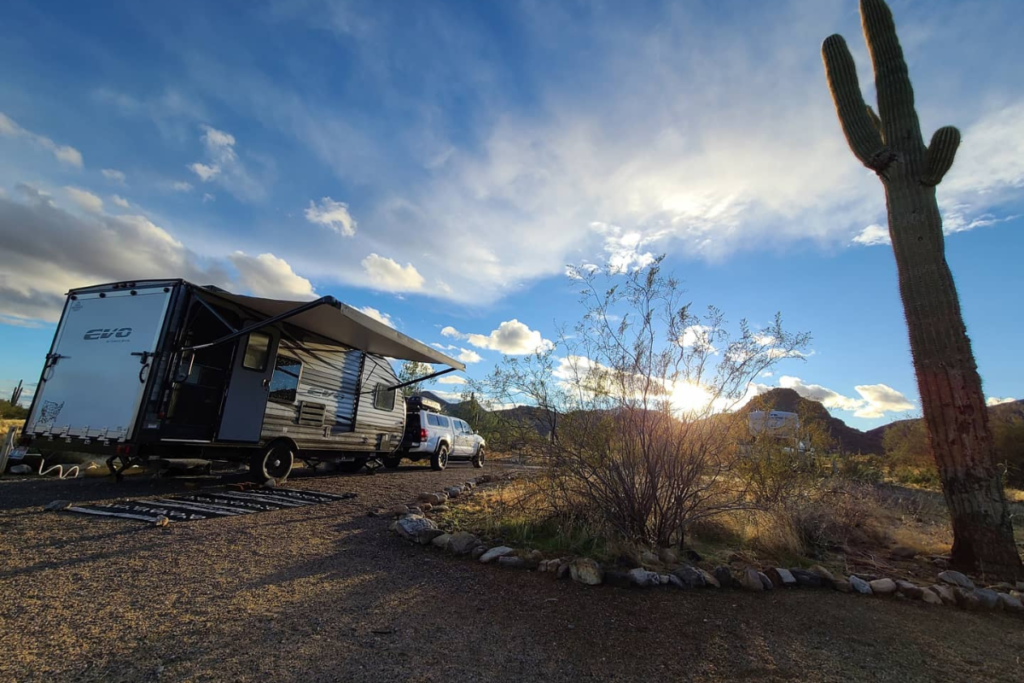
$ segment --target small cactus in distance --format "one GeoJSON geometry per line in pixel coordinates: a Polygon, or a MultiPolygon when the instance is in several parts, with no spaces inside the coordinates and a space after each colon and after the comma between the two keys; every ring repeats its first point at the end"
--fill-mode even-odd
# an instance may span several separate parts
{"type": "Polygon", "coordinates": [[[862,26],[873,65],[878,102],[878,114],[863,101],[854,62],[842,35],[826,37],[821,49],[828,83],[847,143],[859,161],[878,175],[885,189],[889,228],[923,412],[954,530],[953,563],[959,567],[1006,578],[1020,578],[1024,572],[1014,540],[1010,516],[996,462],[982,386],[961,312],[955,285],[944,254],[944,238],[935,189],[952,166],[962,137],[956,127],[939,127],[926,147],[921,133],[911,82],[890,9],[883,0],[860,0],[862,26]]]}

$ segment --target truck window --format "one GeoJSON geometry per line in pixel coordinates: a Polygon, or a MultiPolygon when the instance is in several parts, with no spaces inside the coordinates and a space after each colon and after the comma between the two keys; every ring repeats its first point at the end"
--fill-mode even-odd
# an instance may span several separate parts
{"type": "Polygon", "coordinates": [[[387,385],[382,383],[378,383],[375,388],[374,397],[374,408],[383,411],[390,411],[394,409],[396,400],[396,390],[389,390],[387,385]]]}
{"type": "Polygon", "coordinates": [[[262,372],[266,370],[271,338],[268,334],[261,332],[253,332],[248,335],[242,364],[243,368],[262,372]]]}
{"type": "Polygon", "coordinates": [[[269,400],[289,404],[294,403],[297,393],[297,389],[301,372],[301,362],[295,359],[282,356],[278,356],[275,363],[275,368],[271,380],[269,390],[269,400]]]}
{"type": "Polygon", "coordinates": [[[439,421],[436,415],[431,413],[427,413],[427,419],[428,425],[435,426],[439,426],[439,421]]]}
{"type": "Polygon", "coordinates": [[[438,416],[438,425],[445,428],[449,428],[450,426],[449,422],[449,418],[441,416],[438,416]]]}

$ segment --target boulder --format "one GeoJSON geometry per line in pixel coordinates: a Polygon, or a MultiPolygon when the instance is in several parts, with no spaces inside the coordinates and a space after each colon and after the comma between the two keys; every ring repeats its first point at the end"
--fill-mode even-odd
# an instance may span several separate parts
{"type": "Polygon", "coordinates": [[[409,506],[408,514],[415,515],[422,515],[424,511],[420,507],[416,506],[409,506]]]}
{"type": "Polygon", "coordinates": [[[981,588],[979,589],[975,589],[974,594],[977,598],[981,606],[986,609],[999,609],[1002,607],[1002,603],[1000,599],[1000,594],[993,590],[985,588],[981,588]]]}
{"type": "Polygon", "coordinates": [[[473,559],[478,560],[483,555],[487,552],[488,548],[483,545],[478,545],[472,549],[471,556],[473,559]]]}
{"type": "Polygon", "coordinates": [[[727,567],[723,566],[718,566],[713,572],[714,577],[723,588],[730,588],[737,587],[738,583],[732,574],[731,570],[727,567]]]}
{"type": "Polygon", "coordinates": [[[866,595],[871,595],[873,591],[869,583],[863,579],[852,574],[849,578],[850,584],[854,592],[866,595]]]}
{"type": "Polygon", "coordinates": [[[627,572],[632,584],[639,587],[648,587],[657,586],[661,583],[659,574],[642,568],[635,568],[627,572]]]}
{"type": "Polygon", "coordinates": [[[943,603],[942,599],[940,598],[938,594],[930,590],[922,590],[920,598],[923,602],[933,605],[942,605],[943,603]]]}
{"type": "Polygon", "coordinates": [[[508,568],[527,568],[529,563],[523,558],[518,556],[508,555],[497,558],[497,565],[508,568]]]}
{"type": "Polygon", "coordinates": [[[921,599],[926,590],[914,584],[904,580],[897,580],[896,583],[897,589],[900,594],[912,599],[921,599]]]}
{"type": "Polygon", "coordinates": [[[471,553],[480,543],[479,539],[474,535],[465,531],[461,531],[452,535],[447,547],[449,551],[457,555],[465,555],[471,553]]]}
{"type": "Polygon", "coordinates": [[[398,535],[406,539],[425,544],[430,542],[442,533],[433,521],[426,518],[420,515],[412,514],[408,514],[398,520],[396,531],[398,535]],[[419,540],[429,535],[429,538],[425,541],[419,540]],[[438,532],[431,535],[433,531],[438,532]]]}
{"type": "Polygon", "coordinates": [[[435,537],[431,542],[431,544],[439,548],[443,549],[447,549],[450,541],[453,535],[446,533],[444,533],[439,536],[435,537]]]}
{"type": "Polygon", "coordinates": [[[65,500],[54,500],[47,504],[44,509],[46,511],[60,511],[65,510],[72,506],[72,502],[65,500]]]}
{"type": "Polygon", "coordinates": [[[673,576],[677,577],[684,588],[700,588],[705,586],[706,581],[702,573],[697,569],[691,566],[683,565],[672,572],[673,576]]]}
{"type": "Polygon", "coordinates": [[[820,564],[817,564],[810,567],[808,571],[819,576],[822,580],[828,584],[832,583],[836,580],[831,572],[820,564]]]}
{"type": "Polygon", "coordinates": [[[667,585],[670,583],[671,579],[670,580],[671,574],[659,574],[658,576],[660,585],[667,585]]]}
{"type": "Polygon", "coordinates": [[[935,584],[927,589],[937,595],[944,604],[956,604],[956,598],[953,589],[949,586],[942,584],[935,584]]]}
{"type": "Polygon", "coordinates": [[[982,608],[982,603],[980,598],[973,590],[969,590],[959,586],[952,588],[956,604],[961,608],[967,610],[978,610],[982,608]]]}
{"type": "Polygon", "coordinates": [[[510,554],[514,552],[513,548],[506,546],[497,546],[486,551],[479,557],[479,561],[483,563],[489,563],[499,558],[510,554]]]}
{"type": "Polygon", "coordinates": [[[528,563],[532,563],[534,565],[538,565],[543,558],[542,554],[539,550],[533,549],[521,553],[521,555],[528,563]]]}
{"type": "Polygon", "coordinates": [[[440,504],[442,505],[437,505],[432,507],[431,512],[435,514],[448,512],[450,510],[449,506],[445,504],[440,504]]]}
{"type": "Polygon", "coordinates": [[[658,552],[658,557],[664,564],[673,565],[678,563],[678,555],[672,548],[660,548],[658,552]]]}
{"type": "Polygon", "coordinates": [[[1007,611],[1018,612],[1024,611],[1024,604],[1019,597],[1006,593],[1000,593],[999,598],[1003,609],[1007,611]]]}
{"type": "Polygon", "coordinates": [[[721,584],[715,576],[703,569],[697,567],[697,569],[702,575],[704,579],[706,587],[717,588],[722,588],[721,584]]]}
{"type": "Polygon", "coordinates": [[[401,504],[394,506],[390,511],[390,515],[397,517],[401,517],[406,515],[410,513],[408,505],[401,504]]]}
{"type": "Polygon", "coordinates": [[[973,590],[975,586],[972,580],[965,575],[959,572],[951,570],[947,570],[938,574],[939,581],[952,586],[957,586],[969,590],[973,590]]]}
{"type": "Polygon", "coordinates": [[[558,566],[556,573],[556,578],[560,580],[567,579],[570,575],[570,563],[563,563],[558,566]]]}
{"type": "Polygon", "coordinates": [[[426,492],[422,492],[417,496],[417,500],[421,502],[427,502],[431,500],[434,494],[426,492]]]}
{"type": "Polygon", "coordinates": [[[740,575],[738,580],[741,587],[746,590],[756,592],[764,591],[764,586],[760,578],[760,573],[751,568],[746,568],[740,575]]]}
{"type": "Polygon", "coordinates": [[[771,580],[764,572],[758,572],[758,576],[762,583],[764,590],[769,591],[774,589],[775,587],[771,580]]]}
{"type": "Polygon", "coordinates": [[[456,498],[462,494],[462,489],[457,486],[453,486],[446,489],[445,488],[445,492],[449,498],[456,498]]]}
{"type": "Polygon", "coordinates": [[[897,585],[892,579],[886,578],[881,578],[869,582],[869,585],[873,594],[880,595],[891,595],[896,593],[897,589],[897,585]]]}
{"type": "Polygon", "coordinates": [[[818,574],[810,571],[797,568],[789,570],[798,586],[812,588],[821,588],[825,583],[824,579],[818,574]]]}
{"type": "Polygon", "coordinates": [[[777,568],[773,567],[765,571],[765,573],[771,581],[775,587],[781,588],[786,587],[793,587],[797,585],[797,581],[789,570],[782,568],[777,568]]]}
{"type": "Polygon", "coordinates": [[[413,509],[418,509],[425,513],[430,511],[433,509],[433,505],[429,503],[421,503],[419,507],[413,509]]]}
{"type": "Polygon", "coordinates": [[[569,565],[569,569],[571,576],[574,581],[588,585],[600,585],[603,579],[603,572],[597,562],[589,558],[575,558],[569,565]]]}
{"type": "Polygon", "coordinates": [[[849,593],[853,592],[853,588],[849,580],[842,578],[838,578],[833,581],[833,587],[838,591],[844,593],[849,593]]]}

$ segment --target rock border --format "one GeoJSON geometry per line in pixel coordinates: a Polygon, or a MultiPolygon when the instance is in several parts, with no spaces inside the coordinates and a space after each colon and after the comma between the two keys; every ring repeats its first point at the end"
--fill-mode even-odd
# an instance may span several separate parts
{"type": "Polygon", "coordinates": [[[906,580],[866,574],[836,575],[819,564],[809,568],[759,567],[747,564],[737,570],[722,564],[710,572],[696,565],[701,559],[692,551],[686,551],[687,558],[682,561],[674,550],[667,548],[641,553],[642,566],[626,570],[603,567],[593,559],[584,557],[544,558],[540,550],[518,549],[503,545],[489,546],[469,532],[444,533],[428,515],[448,511],[451,500],[471,496],[478,486],[517,479],[519,473],[511,472],[503,475],[485,475],[434,493],[421,493],[413,504],[395,506],[387,513],[396,518],[390,529],[408,541],[425,546],[434,546],[450,554],[505,568],[533,570],[590,586],[604,585],[639,588],[668,587],[678,589],[737,589],[752,592],[803,589],[829,589],[855,595],[916,601],[935,606],[954,606],[968,610],[1011,612],[1024,617],[1024,580],[1012,585],[1004,583],[978,588],[967,575],[951,570],[940,571],[934,584],[922,587],[906,580]]]}

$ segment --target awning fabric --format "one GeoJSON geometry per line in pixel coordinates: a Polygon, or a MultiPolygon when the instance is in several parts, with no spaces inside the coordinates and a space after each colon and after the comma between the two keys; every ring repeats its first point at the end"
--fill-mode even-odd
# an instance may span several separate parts
{"type": "Polygon", "coordinates": [[[323,304],[309,307],[311,302],[301,302],[261,298],[232,294],[219,289],[196,287],[195,291],[212,303],[219,299],[225,300],[268,318],[284,315],[302,306],[308,309],[286,318],[286,322],[299,328],[350,347],[370,353],[398,359],[445,365],[461,371],[465,370],[464,364],[428,346],[329,296],[317,301],[323,304]]]}

